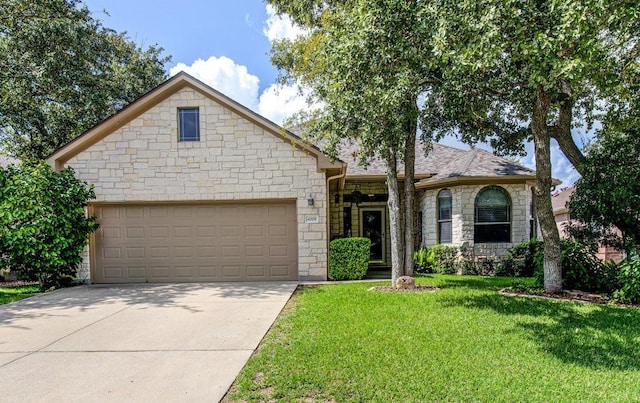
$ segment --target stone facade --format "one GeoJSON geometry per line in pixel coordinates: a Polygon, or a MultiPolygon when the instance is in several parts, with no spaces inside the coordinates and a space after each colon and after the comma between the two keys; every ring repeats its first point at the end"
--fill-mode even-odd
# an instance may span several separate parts
{"type": "MultiPolygon", "coordinates": [[[[69,160],[66,165],[73,167],[80,178],[95,185],[96,202],[240,201],[281,199],[296,200],[297,206],[299,279],[325,279],[327,274],[327,251],[326,174],[318,169],[315,157],[297,149],[287,142],[190,87],[186,87],[170,96],[69,160]],[[178,111],[182,107],[199,107],[200,141],[178,142],[178,111]],[[315,200],[314,207],[308,207],[307,201],[311,197],[315,200]],[[306,223],[306,217],[313,217],[312,223],[306,223]]],[[[88,262],[78,277],[88,277],[88,262]]]]}
{"type": "MultiPolygon", "coordinates": [[[[490,243],[474,244],[474,227],[475,201],[476,195],[487,185],[463,185],[448,187],[452,194],[452,241],[451,245],[460,247],[464,245],[473,246],[473,252],[475,256],[481,256],[489,258],[499,258],[503,256],[508,248],[519,243],[530,239],[533,216],[532,215],[532,187],[524,182],[520,184],[496,184],[507,191],[511,199],[511,243],[490,243]]],[[[426,190],[420,198],[420,208],[422,216],[422,246],[429,247],[438,244],[437,223],[437,195],[442,188],[426,190]]]]}

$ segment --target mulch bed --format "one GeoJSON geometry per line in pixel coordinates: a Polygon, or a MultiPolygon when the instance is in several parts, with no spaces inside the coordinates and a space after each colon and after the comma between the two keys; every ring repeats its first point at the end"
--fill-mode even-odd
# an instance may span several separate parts
{"type": "Polygon", "coordinates": [[[394,293],[415,293],[430,292],[434,292],[439,290],[439,288],[433,286],[423,285],[417,285],[412,287],[406,288],[396,288],[392,286],[380,286],[372,287],[367,290],[372,291],[385,292],[394,293]]]}

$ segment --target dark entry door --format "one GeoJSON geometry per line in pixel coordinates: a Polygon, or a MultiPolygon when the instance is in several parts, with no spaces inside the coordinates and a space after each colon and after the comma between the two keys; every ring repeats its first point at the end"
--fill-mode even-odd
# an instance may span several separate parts
{"type": "Polygon", "coordinates": [[[363,208],[361,211],[361,222],[362,236],[371,239],[370,261],[376,263],[380,263],[384,261],[385,245],[385,238],[384,234],[385,224],[384,208],[363,208]]]}

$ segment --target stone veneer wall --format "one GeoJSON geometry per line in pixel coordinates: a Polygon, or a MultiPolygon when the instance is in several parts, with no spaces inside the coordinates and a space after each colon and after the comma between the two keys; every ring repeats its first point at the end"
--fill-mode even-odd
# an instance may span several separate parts
{"type": "MultiPolygon", "coordinates": [[[[474,255],[479,256],[495,257],[499,258],[503,256],[508,248],[516,244],[530,239],[531,204],[532,200],[531,185],[523,184],[508,184],[496,185],[505,189],[511,197],[511,212],[512,216],[511,237],[511,243],[492,243],[474,244],[474,206],[476,195],[487,185],[465,185],[448,187],[452,194],[452,245],[461,246],[466,243],[474,246],[474,255]]],[[[420,200],[420,207],[423,219],[423,246],[429,247],[438,243],[437,236],[437,195],[441,189],[430,189],[425,191],[420,200]]]]}
{"type": "MultiPolygon", "coordinates": [[[[326,206],[326,174],[318,171],[316,159],[233,112],[193,89],[184,88],[66,162],[75,169],[79,177],[95,185],[97,202],[184,201],[240,201],[278,199],[297,200],[299,279],[326,279],[327,271],[326,206]],[[178,107],[200,107],[200,142],[178,142],[178,124],[177,111],[178,107]],[[305,224],[306,216],[318,217],[318,223],[305,224]],[[316,200],[313,208],[306,205],[310,195],[316,200]]],[[[85,252],[85,260],[77,277],[88,279],[89,267],[85,252]]]]}

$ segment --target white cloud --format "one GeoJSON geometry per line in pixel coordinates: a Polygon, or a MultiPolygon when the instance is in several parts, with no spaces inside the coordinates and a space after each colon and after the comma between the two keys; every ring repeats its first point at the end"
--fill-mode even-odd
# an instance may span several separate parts
{"type": "Polygon", "coordinates": [[[305,92],[300,93],[298,84],[282,86],[273,84],[261,94],[259,101],[258,110],[260,114],[281,125],[286,119],[303,110],[309,110],[310,108],[307,104],[305,92]]]}
{"type": "Polygon", "coordinates": [[[189,66],[183,63],[179,63],[170,69],[171,77],[181,71],[184,71],[252,110],[257,110],[258,102],[259,80],[257,76],[250,74],[245,66],[236,64],[233,60],[225,56],[218,57],[212,56],[206,60],[198,59],[189,66]]]}
{"type": "Polygon", "coordinates": [[[270,5],[266,5],[267,18],[263,31],[266,37],[272,42],[275,40],[287,38],[288,39],[293,39],[306,31],[293,23],[289,16],[285,15],[280,16],[276,14],[275,8],[270,5]]]}

